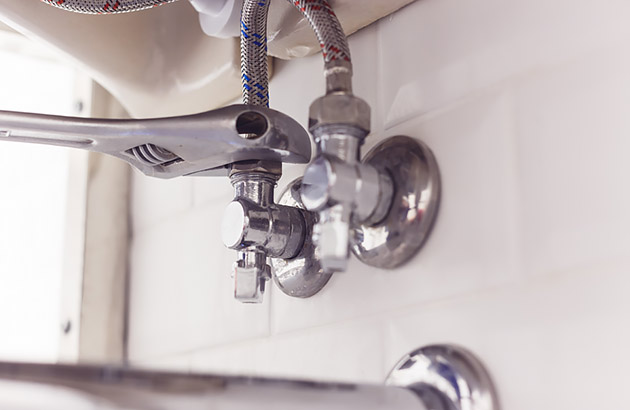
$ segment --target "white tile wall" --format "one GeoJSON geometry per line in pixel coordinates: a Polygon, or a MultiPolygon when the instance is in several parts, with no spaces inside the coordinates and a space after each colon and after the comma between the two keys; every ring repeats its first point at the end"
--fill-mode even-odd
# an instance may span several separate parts
{"type": "Polygon", "coordinates": [[[132,359],[158,359],[167,354],[183,352],[204,347],[269,335],[269,301],[253,309],[234,300],[232,294],[232,281],[230,274],[233,254],[222,251],[222,243],[215,224],[223,211],[223,203],[219,202],[172,218],[136,235],[133,241],[133,257],[131,263],[131,295],[129,355],[132,359]]]}
{"type": "Polygon", "coordinates": [[[518,277],[517,245],[514,206],[516,201],[513,150],[512,106],[510,96],[498,88],[472,102],[463,104],[440,116],[424,121],[415,119],[387,131],[385,135],[405,134],[421,137],[430,145],[440,163],[444,188],[439,219],[424,251],[409,264],[390,272],[368,267],[353,259],[348,273],[335,275],[330,284],[315,298],[300,300],[287,297],[276,289],[272,297],[272,332],[282,332],[375,314],[393,309],[441,299],[510,281],[518,277]],[[362,298],[370,299],[370,303],[357,303],[362,298]]]}
{"type": "Polygon", "coordinates": [[[626,153],[630,151],[630,118],[629,114],[630,102],[630,51],[623,41],[597,52],[593,52],[555,69],[522,78],[515,90],[515,107],[518,135],[517,159],[521,200],[520,219],[524,221],[522,227],[524,264],[530,273],[547,273],[554,270],[576,267],[629,252],[630,238],[630,165],[626,153]]]}
{"type": "MultiPolygon", "coordinates": [[[[404,134],[426,141],[435,152],[441,167],[444,192],[438,223],[423,252],[402,268],[386,272],[352,261],[348,273],[336,275],[321,293],[307,300],[293,300],[272,288],[261,306],[242,306],[232,300],[232,286],[228,271],[234,255],[221,246],[218,231],[223,206],[232,198],[228,181],[213,179],[161,183],[134,176],[131,305],[129,354],[132,364],[198,371],[301,377],[332,380],[380,382],[403,352],[434,341],[459,343],[478,353],[489,366],[506,409],[589,409],[595,407],[619,408],[630,401],[610,392],[625,385],[624,367],[630,363],[628,322],[630,277],[630,131],[630,5],[624,1],[591,2],[584,0],[477,1],[421,0],[350,37],[356,68],[356,92],[373,106],[373,133],[366,145],[367,150],[388,136],[404,134]]],[[[272,106],[306,124],[308,105],[324,89],[319,56],[277,64],[271,90],[272,106]]],[[[287,167],[281,187],[302,173],[303,166],[287,167]]]]}
{"type": "Polygon", "coordinates": [[[133,231],[138,233],[159,223],[170,217],[187,212],[193,206],[193,195],[192,191],[193,179],[178,179],[164,180],[155,178],[146,178],[140,173],[134,171],[132,178],[133,187],[132,198],[133,231]]]}

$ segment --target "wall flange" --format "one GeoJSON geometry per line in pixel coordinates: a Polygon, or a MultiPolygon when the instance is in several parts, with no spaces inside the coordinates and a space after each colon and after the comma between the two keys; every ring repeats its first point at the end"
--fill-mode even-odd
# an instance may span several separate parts
{"type": "Polygon", "coordinates": [[[368,153],[362,162],[375,168],[381,172],[389,174],[395,188],[390,209],[384,220],[372,225],[354,225],[352,237],[352,250],[361,261],[372,266],[389,269],[394,268],[406,262],[422,248],[433,227],[439,209],[441,186],[439,169],[434,155],[424,143],[406,136],[397,136],[388,139],[378,145],[368,153]]]}
{"type": "Polygon", "coordinates": [[[300,252],[296,257],[290,259],[270,258],[273,269],[273,277],[276,284],[284,293],[292,297],[307,298],[316,294],[326,285],[332,276],[332,272],[325,272],[321,266],[317,250],[312,240],[312,230],[317,221],[318,214],[306,211],[300,197],[300,193],[302,178],[298,178],[290,183],[280,197],[278,204],[303,210],[306,227],[304,243],[300,252]]]}
{"type": "Polygon", "coordinates": [[[413,351],[400,360],[389,375],[386,381],[387,385],[407,388],[415,392],[420,398],[427,409],[436,410],[499,410],[498,399],[491,380],[482,363],[469,351],[460,347],[452,345],[432,345],[413,351]]]}

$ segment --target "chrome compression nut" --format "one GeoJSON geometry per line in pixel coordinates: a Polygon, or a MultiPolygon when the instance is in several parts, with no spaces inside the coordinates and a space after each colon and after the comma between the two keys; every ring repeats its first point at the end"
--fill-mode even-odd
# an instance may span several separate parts
{"type": "Polygon", "coordinates": [[[363,138],[369,134],[371,122],[371,110],[369,105],[363,100],[349,93],[341,92],[337,92],[328,94],[315,100],[310,107],[309,118],[309,128],[316,138],[319,136],[317,131],[320,127],[333,126],[347,126],[357,130],[354,133],[362,134],[355,137],[363,138]]]}
{"type": "Polygon", "coordinates": [[[228,176],[232,178],[240,174],[251,173],[262,174],[266,174],[278,177],[282,175],[282,165],[279,161],[259,160],[255,160],[251,161],[243,161],[231,164],[228,176]]]}

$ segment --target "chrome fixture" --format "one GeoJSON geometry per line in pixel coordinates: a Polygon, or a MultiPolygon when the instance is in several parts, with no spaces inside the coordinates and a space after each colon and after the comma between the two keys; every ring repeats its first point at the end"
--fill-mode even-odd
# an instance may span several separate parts
{"type": "Polygon", "coordinates": [[[471,352],[461,347],[453,345],[432,345],[415,350],[401,359],[390,373],[386,380],[386,385],[406,388],[414,392],[422,401],[427,410],[499,410],[498,398],[491,379],[482,362],[471,352]]]}
{"type": "Polygon", "coordinates": [[[406,356],[391,373],[385,385],[367,385],[205,375],[183,374],[142,371],[122,368],[14,363],[0,363],[0,407],[36,409],[43,408],[63,408],[69,410],[79,410],[99,408],[116,409],[157,409],[210,408],[224,410],[234,410],[246,408],[267,409],[337,410],[348,409],[375,410],[500,410],[491,381],[481,363],[469,351],[448,344],[422,348],[406,356]]]}
{"type": "MultiPolygon", "coordinates": [[[[282,291],[290,296],[309,297],[315,294],[325,286],[333,273],[332,269],[325,269],[323,259],[327,249],[345,257],[349,243],[355,255],[366,264],[387,269],[395,268],[407,261],[419,251],[428,237],[435,221],[439,205],[440,193],[440,178],[437,163],[430,149],[425,144],[408,137],[398,136],[387,139],[369,152],[362,163],[357,163],[353,166],[357,173],[348,172],[347,164],[334,159],[330,161],[326,158],[310,165],[305,176],[292,182],[281,196],[280,203],[293,207],[304,208],[309,194],[318,194],[320,198],[359,198],[362,205],[359,210],[367,219],[356,218],[350,221],[348,226],[331,220],[328,225],[317,224],[322,212],[305,214],[308,232],[301,253],[292,259],[271,259],[274,270],[274,280],[282,291]],[[357,176],[362,183],[356,191],[349,183],[357,176]],[[335,230],[324,238],[322,243],[322,229],[335,230]],[[307,176],[310,180],[310,186],[304,187],[307,176]],[[318,235],[320,243],[316,246],[314,237],[318,235]],[[346,229],[351,229],[346,238],[346,229]]],[[[349,209],[337,203],[337,208],[345,212],[349,209]]]]}
{"type": "Polygon", "coordinates": [[[373,149],[361,163],[360,148],[370,132],[370,109],[367,103],[352,94],[347,83],[344,90],[335,89],[312,103],[310,110],[309,128],[317,144],[317,156],[307,168],[301,183],[301,199],[306,209],[319,213],[319,222],[315,225],[313,240],[318,248],[322,267],[329,272],[346,271],[350,247],[363,263],[383,268],[395,268],[408,260],[421,248],[433,225],[439,204],[440,192],[439,170],[434,155],[425,144],[408,137],[396,137],[388,139],[373,149]]]}
{"type": "Polygon", "coordinates": [[[306,221],[303,211],[298,208],[274,204],[274,188],[281,173],[280,164],[276,162],[252,161],[233,164],[230,175],[236,193],[234,201],[229,204],[224,215],[222,226],[222,235],[225,246],[238,251],[238,261],[234,264],[235,297],[242,302],[259,303],[262,299],[266,283],[271,277],[271,269],[267,262],[267,257],[277,258],[281,260],[294,258],[300,252],[305,239],[306,221]]]}
{"type": "MultiPolygon", "coordinates": [[[[281,165],[267,164],[253,180],[267,181],[264,190],[259,184],[252,188],[250,172],[246,169],[236,175],[237,196],[224,225],[224,239],[227,246],[241,251],[235,270],[238,297],[244,300],[259,301],[267,278],[272,275],[279,288],[290,297],[311,297],[324,287],[333,273],[346,270],[350,249],[365,263],[382,268],[395,268],[408,260],[421,248],[429,234],[436,218],[440,195],[440,179],[436,160],[427,146],[410,138],[402,137],[391,138],[378,146],[361,163],[360,149],[371,128],[370,106],[352,93],[353,68],[347,39],[331,5],[323,0],[297,0],[291,2],[309,21],[321,45],[326,83],[326,94],[311,104],[309,116],[309,128],[317,147],[317,158],[307,167],[304,177],[293,182],[281,197],[279,206],[273,203],[273,185],[281,173],[281,165]],[[288,249],[285,244],[299,239],[301,246],[288,249]],[[285,220],[274,219],[274,209],[285,214],[285,220]],[[265,191],[264,200],[257,194],[250,196],[247,191],[265,191]],[[244,203],[257,204],[255,216],[244,203]],[[245,277],[244,294],[240,293],[240,277],[245,277]],[[281,244],[281,250],[270,249],[270,243],[281,244]],[[252,220],[260,220],[258,229],[252,229],[252,220]],[[266,256],[270,257],[273,273],[266,263],[266,256]],[[259,291],[253,291],[257,279],[259,291]],[[274,221],[282,226],[276,231],[274,221]]],[[[244,103],[264,106],[269,104],[266,30],[269,0],[244,0],[241,21],[241,58],[244,103]]]]}
{"type": "Polygon", "coordinates": [[[440,200],[440,176],[436,160],[430,149],[420,141],[404,136],[396,136],[386,140],[372,149],[361,162],[345,162],[336,157],[321,155],[308,167],[304,177],[292,182],[282,196],[280,201],[296,207],[320,210],[309,217],[314,223],[310,230],[312,241],[306,240],[302,258],[298,257],[288,261],[271,259],[275,270],[274,278],[279,287],[290,296],[296,296],[294,288],[309,296],[322,289],[334,271],[345,267],[350,247],[359,260],[369,265],[386,269],[392,269],[406,262],[421,249],[429,235],[436,219],[440,200]]]}
{"type": "MultiPolygon", "coordinates": [[[[317,147],[317,156],[307,168],[304,177],[292,182],[279,201],[291,208],[305,209],[312,212],[304,214],[306,236],[299,254],[279,260],[270,254],[274,280],[287,295],[299,297],[309,297],[321,290],[329,280],[332,273],[346,270],[351,248],[364,263],[383,268],[394,268],[409,260],[423,245],[436,219],[440,195],[440,180],[437,162],[428,147],[419,141],[405,137],[394,137],[379,145],[361,162],[360,149],[370,132],[370,106],[352,93],[353,68],[347,39],[331,5],[324,0],[290,1],[309,21],[321,45],[326,83],[326,94],[311,104],[309,116],[309,128],[317,147]]],[[[242,16],[241,53],[244,102],[264,106],[269,103],[266,43],[266,29],[269,0],[244,0],[242,16]]],[[[267,267],[260,258],[251,257],[252,264],[257,263],[256,272],[263,272],[267,267]]],[[[235,206],[235,221],[243,220],[244,210],[235,206]]],[[[230,238],[242,237],[241,232],[236,230],[227,234],[230,238]]],[[[258,277],[267,277],[267,273],[259,273],[258,277]]],[[[253,276],[252,269],[246,273],[253,276]]]]}
{"type": "Polygon", "coordinates": [[[372,225],[384,219],[389,209],[394,189],[393,182],[389,175],[380,172],[372,166],[360,163],[359,149],[370,130],[370,108],[365,102],[348,91],[330,93],[311,104],[309,126],[318,148],[317,157],[307,168],[302,181],[302,201],[307,210],[318,212],[320,219],[314,230],[314,241],[318,247],[323,268],[329,271],[345,271],[349,254],[351,222],[355,221],[372,225]]]}
{"type": "MultiPolygon", "coordinates": [[[[351,247],[362,262],[382,268],[393,268],[409,260],[423,246],[436,218],[440,195],[440,180],[437,162],[427,146],[410,138],[398,137],[390,139],[378,146],[361,162],[360,149],[371,130],[370,105],[353,94],[352,79],[353,68],[348,41],[331,5],[325,1],[291,1],[309,21],[321,45],[326,83],[326,93],[311,104],[309,115],[309,128],[317,147],[317,156],[307,168],[303,178],[288,188],[285,198],[291,206],[304,208],[318,215],[310,218],[315,224],[306,246],[315,248],[302,252],[303,257],[289,264],[285,261],[271,262],[276,269],[276,281],[287,294],[295,296],[295,289],[300,289],[300,294],[310,295],[320,289],[332,273],[346,270],[351,247]],[[299,200],[294,194],[298,185],[301,194],[299,200]]],[[[260,104],[268,104],[268,74],[265,48],[268,1],[245,0],[242,17],[243,27],[241,39],[244,94],[245,101],[260,104]]]]}
{"type": "Polygon", "coordinates": [[[234,266],[235,297],[242,302],[261,302],[265,284],[271,277],[267,257],[292,258],[300,253],[308,229],[306,211],[274,204],[273,191],[281,172],[281,162],[307,163],[312,155],[309,135],[298,123],[286,115],[262,106],[235,105],[204,113],[180,117],[139,120],[100,120],[10,112],[0,112],[0,140],[36,143],[77,148],[108,154],[124,160],[148,176],[167,178],[182,176],[229,176],[235,189],[235,200],[228,205],[223,226],[223,238],[225,245],[238,251],[238,260],[234,266]]]}

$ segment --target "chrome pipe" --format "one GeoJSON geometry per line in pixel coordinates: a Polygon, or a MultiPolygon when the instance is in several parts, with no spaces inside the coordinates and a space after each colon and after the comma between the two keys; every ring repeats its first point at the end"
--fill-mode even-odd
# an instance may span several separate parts
{"type": "Polygon", "coordinates": [[[223,376],[167,373],[108,367],[5,363],[0,363],[0,408],[27,410],[43,409],[86,410],[98,409],[119,410],[127,409],[144,410],[196,409],[231,410],[349,410],[499,410],[498,401],[490,378],[481,362],[468,350],[452,345],[432,345],[413,351],[401,359],[389,375],[385,385],[369,385],[223,376]]]}
{"type": "Polygon", "coordinates": [[[372,410],[416,410],[425,408],[415,394],[410,390],[395,387],[326,383],[218,376],[206,376],[164,373],[122,369],[78,366],[0,363],[0,408],[85,410],[100,409],[116,410],[133,408],[138,410],[201,409],[226,410],[345,410],[349,409],[372,410]]]}

